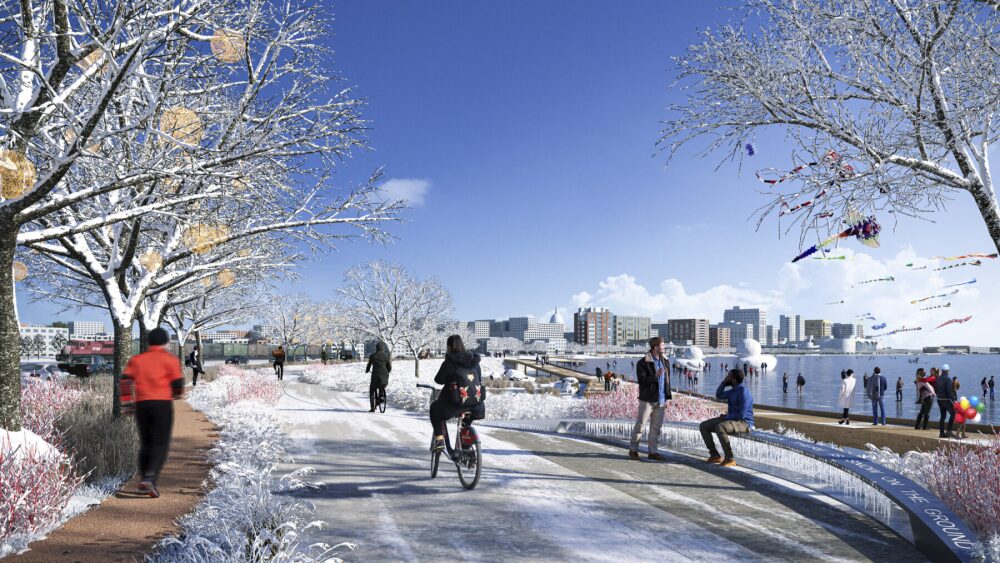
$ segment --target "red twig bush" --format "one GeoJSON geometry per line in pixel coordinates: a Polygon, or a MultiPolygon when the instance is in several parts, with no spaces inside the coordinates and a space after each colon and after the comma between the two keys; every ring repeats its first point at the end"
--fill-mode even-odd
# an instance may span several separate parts
{"type": "Polygon", "coordinates": [[[63,455],[36,451],[30,448],[24,451],[14,448],[8,442],[0,445],[0,544],[6,543],[10,536],[31,534],[45,529],[58,521],[68,501],[83,481],[63,455]]]}
{"type": "Polygon", "coordinates": [[[84,391],[57,381],[36,381],[22,386],[20,409],[22,421],[22,427],[30,430],[47,441],[57,443],[56,436],[55,422],[64,412],[82,400],[85,395],[84,391]]]}
{"type": "Polygon", "coordinates": [[[933,452],[932,462],[926,467],[926,482],[929,490],[941,499],[980,536],[1000,534],[1000,483],[997,476],[1000,469],[1000,437],[995,437],[986,445],[961,444],[944,446],[933,452]]]}
{"type": "MultiPolygon", "coordinates": [[[[587,398],[585,405],[586,414],[588,418],[599,419],[636,419],[638,407],[638,390],[636,386],[631,385],[616,391],[592,396],[587,398]]],[[[719,416],[724,410],[722,406],[713,402],[684,395],[675,394],[673,400],[668,401],[664,414],[664,419],[670,421],[682,421],[695,422],[719,416]]]]}
{"type": "Polygon", "coordinates": [[[227,405],[243,401],[258,401],[272,406],[276,405],[282,394],[282,390],[278,381],[272,376],[255,371],[226,367],[220,368],[219,377],[229,377],[233,379],[228,382],[226,400],[227,405]]]}

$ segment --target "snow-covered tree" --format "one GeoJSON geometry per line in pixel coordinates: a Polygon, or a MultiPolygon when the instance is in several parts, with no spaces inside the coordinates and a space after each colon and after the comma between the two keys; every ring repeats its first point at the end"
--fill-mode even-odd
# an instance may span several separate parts
{"type": "MultiPolygon", "coordinates": [[[[232,263],[249,261],[231,250],[226,262],[200,260],[205,254],[220,253],[227,243],[279,230],[289,238],[324,247],[351,236],[385,239],[377,224],[393,218],[400,205],[377,197],[373,181],[341,195],[327,187],[328,172],[361,141],[360,103],[346,91],[326,93],[330,77],[320,44],[326,25],[314,3],[304,7],[253,0],[223,2],[152,0],[139,7],[135,22],[119,22],[128,32],[111,25],[123,17],[109,5],[69,17],[79,20],[68,57],[52,55],[51,65],[81,63],[68,76],[75,89],[66,90],[36,130],[21,152],[4,152],[24,192],[0,201],[0,226],[6,211],[23,230],[15,242],[38,250],[79,277],[92,278],[111,314],[116,336],[116,376],[130,351],[131,327],[154,287],[163,293],[196,277],[222,276],[232,263]],[[322,224],[354,228],[354,234],[324,230],[322,224]],[[158,268],[147,268],[140,262],[154,256],[158,268]],[[38,179],[29,181],[28,166],[38,179]]],[[[0,361],[0,425],[16,427],[16,395],[10,392],[9,361],[0,361]]],[[[15,310],[4,308],[8,256],[0,239],[0,344],[15,310]]],[[[10,72],[31,82],[34,69],[22,56],[10,72]]],[[[55,10],[54,17],[42,17],[37,25],[60,24],[60,0],[34,11],[55,10]]],[[[42,33],[25,28],[20,32],[41,44],[59,36],[59,30],[42,33]]],[[[14,121],[5,133],[14,140],[25,136],[14,121]]],[[[148,307],[143,317],[156,320],[156,307],[148,307]]],[[[35,84],[30,87],[43,91],[52,84],[35,84]]]]}
{"type": "Polygon", "coordinates": [[[416,374],[419,378],[419,354],[438,337],[439,330],[452,318],[452,299],[450,293],[435,279],[420,279],[407,272],[401,265],[376,261],[351,268],[345,273],[343,286],[338,290],[346,307],[345,318],[347,325],[385,343],[391,354],[405,350],[414,358],[416,374]]]}
{"type": "Polygon", "coordinates": [[[263,323],[274,327],[277,343],[285,347],[290,360],[294,360],[296,352],[299,348],[308,344],[315,311],[315,304],[309,296],[305,294],[299,293],[290,295],[272,295],[268,297],[262,310],[264,316],[257,315],[263,323]]]}
{"type": "Polygon", "coordinates": [[[726,158],[775,168],[762,173],[761,191],[774,199],[758,211],[758,225],[768,216],[778,216],[780,234],[798,224],[802,240],[813,231],[821,238],[844,228],[841,220],[853,212],[887,221],[890,213],[917,217],[938,209],[955,194],[970,194],[996,247],[1000,251],[1000,212],[989,160],[1000,131],[997,112],[1000,105],[1000,12],[993,3],[968,0],[745,0],[745,17],[736,23],[709,30],[676,61],[687,101],[674,107],[658,141],[672,158],[684,145],[702,140],[703,154],[720,153],[726,158]],[[785,133],[793,147],[792,156],[759,153],[750,160],[756,136],[772,128],[785,133]]]}

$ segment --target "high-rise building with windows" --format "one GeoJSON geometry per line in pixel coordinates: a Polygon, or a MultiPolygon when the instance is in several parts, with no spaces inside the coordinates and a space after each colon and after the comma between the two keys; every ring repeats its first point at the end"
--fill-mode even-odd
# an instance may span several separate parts
{"type": "Polygon", "coordinates": [[[689,343],[696,346],[709,346],[709,321],[706,319],[672,319],[668,321],[670,337],[670,342],[677,344],[685,344],[689,343]]]}
{"type": "Polygon", "coordinates": [[[26,342],[26,348],[27,356],[53,357],[62,351],[62,347],[68,345],[69,333],[68,328],[60,328],[47,326],[21,325],[19,329],[19,336],[26,342]]]}
{"type": "Polygon", "coordinates": [[[108,336],[104,322],[86,321],[70,321],[67,323],[69,339],[74,340],[74,339],[83,340],[93,340],[97,338],[106,338],[108,336]]]}
{"type": "Polygon", "coordinates": [[[474,333],[476,339],[488,338],[491,336],[490,331],[492,320],[475,320],[467,323],[468,329],[474,333]]]}
{"type": "Polygon", "coordinates": [[[731,345],[735,346],[740,343],[745,339],[757,339],[758,335],[755,330],[756,326],[753,324],[747,324],[735,321],[725,321],[717,324],[717,327],[728,329],[729,332],[731,345]]]}
{"type": "Polygon", "coordinates": [[[801,315],[779,315],[779,338],[791,343],[799,342],[805,339],[805,321],[801,315]]]}
{"type": "Polygon", "coordinates": [[[613,322],[614,344],[620,346],[624,346],[631,343],[642,342],[646,342],[650,338],[651,322],[649,317],[617,315],[613,315],[613,322]]]}
{"type": "Polygon", "coordinates": [[[658,336],[666,342],[670,342],[669,322],[652,322],[651,325],[651,336],[658,336]]]}
{"type": "Polygon", "coordinates": [[[773,346],[777,345],[779,342],[779,329],[771,325],[766,325],[765,330],[765,338],[766,342],[761,342],[762,345],[773,346]]]}
{"type": "Polygon", "coordinates": [[[574,341],[579,344],[587,345],[608,346],[613,343],[612,313],[608,308],[592,307],[579,309],[574,314],[574,341]]]}
{"type": "Polygon", "coordinates": [[[709,346],[715,348],[727,348],[731,347],[730,332],[729,328],[712,325],[709,329],[709,346]]]}
{"type": "MultiPolygon", "coordinates": [[[[753,325],[753,336],[748,336],[744,338],[753,338],[759,341],[762,345],[766,344],[767,335],[766,330],[767,320],[765,311],[756,308],[744,309],[738,306],[732,308],[724,311],[723,321],[741,323],[745,325],[753,325]]],[[[737,341],[734,335],[734,341],[737,341]]]]}
{"type": "Polygon", "coordinates": [[[863,325],[859,323],[832,323],[831,333],[833,338],[843,339],[852,338],[863,338],[864,334],[863,325]]]}
{"type": "Polygon", "coordinates": [[[826,320],[807,320],[804,321],[805,330],[804,328],[805,339],[811,336],[815,340],[830,338],[832,337],[832,330],[833,322],[826,320]]]}

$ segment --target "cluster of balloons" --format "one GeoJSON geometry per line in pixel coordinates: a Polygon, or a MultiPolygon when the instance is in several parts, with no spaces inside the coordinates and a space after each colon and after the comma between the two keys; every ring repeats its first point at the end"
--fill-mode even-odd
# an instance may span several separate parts
{"type": "Polygon", "coordinates": [[[955,418],[955,422],[960,424],[966,422],[980,423],[982,419],[981,413],[985,410],[985,404],[976,396],[969,398],[962,396],[954,405],[956,413],[955,418]]]}

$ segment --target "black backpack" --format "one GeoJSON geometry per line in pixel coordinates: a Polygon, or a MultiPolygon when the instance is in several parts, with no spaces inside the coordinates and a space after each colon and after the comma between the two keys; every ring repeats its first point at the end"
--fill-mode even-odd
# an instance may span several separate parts
{"type": "Polygon", "coordinates": [[[486,393],[485,387],[482,384],[480,374],[473,368],[464,368],[458,367],[456,371],[459,382],[454,382],[449,385],[449,396],[452,404],[459,407],[474,407],[485,401],[486,393]]]}

